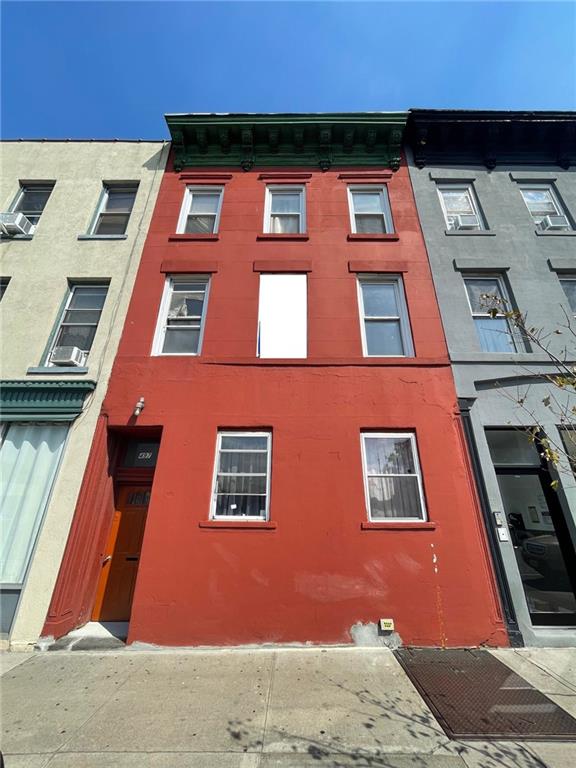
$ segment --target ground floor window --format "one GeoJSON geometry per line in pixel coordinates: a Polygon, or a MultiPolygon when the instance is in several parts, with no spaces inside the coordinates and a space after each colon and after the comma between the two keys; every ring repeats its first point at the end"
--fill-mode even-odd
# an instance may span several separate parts
{"type": "Polygon", "coordinates": [[[218,432],[214,485],[211,514],[212,519],[249,518],[263,520],[268,520],[271,447],[271,432],[218,432]]]}
{"type": "Polygon", "coordinates": [[[0,451],[0,476],[2,480],[0,492],[0,588],[2,595],[2,632],[9,632],[20,590],[24,580],[58,467],[65,441],[68,427],[62,424],[10,423],[2,426],[3,436],[0,451]]]}
{"type": "Polygon", "coordinates": [[[421,476],[417,452],[415,435],[411,433],[362,433],[362,447],[365,485],[369,519],[373,521],[394,520],[426,520],[426,515],[421,476]]]}

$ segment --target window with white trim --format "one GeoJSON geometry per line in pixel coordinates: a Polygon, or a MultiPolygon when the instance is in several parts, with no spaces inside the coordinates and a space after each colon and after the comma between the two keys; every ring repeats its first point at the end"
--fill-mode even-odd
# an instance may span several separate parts
{"type": "Polygon", "coordinates": [[[499,274],[490,276],[469,276],[464,278],[468,300],[481,348],[484,352],[511,353],[518,351],[518,346],[509,318],[504,315],[513,309],[502,278],[499,274]]]}
{"type": "Polygon", "coordinates": [[[218,231],[224,191],[222,187],[206,186],[193,187],[189,185],[186,189],[177,228],[177,233],[188,234],[216,234],[218,231]]]}
{"type": "Polygon", "coordinates": [[[300,234],[306,232],[305,198],[305,186],[292,186],[279,185],[275,186],[269,185],[266,189],[264,224],[264,232],[276,234],[300,234]]]}
{"type": "Polygon", "coordinates": [[[54,183],[44,182],[28,183],[22,184],[19,191],[10,208],[10,212],[17,213],[22,213],[30,222],[33,225],[32,234],[37,226],[44,209],[54,187],[54,183]]]}
{"type": "Polygon", "coordinates": [[[138,187],[138,182],[132,183],[104,184],[103,189],[90,234],[95,235],[125,235],[138,187]]]}
{"type": "Polygon", "coordinates": [[[415,435],[411,433],[380,433],[364,432],[361,436],[366,499],[369,521],[425,521],[427,518],[415,435]]]}
{"type": "Polygon", "coordinates": [[[534,223],[539,229],[553,229],[568,230],[572,229],[557,193],[554,189],[552,184],[541,183],[519,184],[521,194],[534,223]]]}
{"type": "Polygon", "coordinates": [[[386,186],[377,187],[364,186],[348,186],[348,198],[352,233],[363,234],[380,234],[393,232],[393,224],[388,194],[386,186]]]}
{"type": "Polygon", "coordinates": [[[70,350],[70,354],[75,347],[83,354],[74,358],[77,365],[85,362],[91,349],[103,309],[109,287],[108,283],[94,284],[71,284],[64,309],[58,323],[57,329],[46,360],[45,365],[65,364],[55,362],[60,355],[64,355],[64,350],[70,350]]]}
{"type": "Polygon", "coordinates": [[[152,355],[198,355],[200,352],[208,298],[209,276],[203,275],[167,275],[160,308],[152,355]]]}
{"type": "Polygon", "coordinates": [[[265,431],[252,432],[230,431],[219,431],[217,441],[213,494],[210,519],[231,519],[235,518],[259,520],[267,520],[269,515],[269,493],[271,458],[271,432],[265,431]]]}
{"type": "Polygon", "coordinates": [[[363,349],[364,356],[413,356],[414,352],[411,338],[407,308],[404,294],[403,283],[401,276],[374,274],[366,274],[358,277],[358,296],[360,312],[363,349]]]}
{"type": "Polygon", "coordinates": [[[443,213],[445,218],[446,228],[450,231],[465,231],[484,230],[485,226],[474,191],[472,183],[459,184],[455,183],[438,184],[438,192],[443,213]]]}
{"type": "Polygon", "coordinates": [[[257,355],[262,358],[306,358],[307,352],[307,274],[262,274],[260,278],[258,322],[257,355]]]}
{"type": "Polygon", "coordinates": [[[576,275],[561,277],[560,282],[565,294],[572,313],[576,320],[576,275]]]}

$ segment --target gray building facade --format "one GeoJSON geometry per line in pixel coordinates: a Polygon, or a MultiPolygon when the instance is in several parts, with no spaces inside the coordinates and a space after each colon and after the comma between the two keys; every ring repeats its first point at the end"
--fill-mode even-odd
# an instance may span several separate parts
{"type": "Polygon", "coordinates": [[[557,358],[571,367],[576,363],[576,113],[528,113],[413,110],[407,132],[407,153],[411,178],[434,279],[494,565],[511,643],[541,646],[576,645],[576,487],[573,430],[568,427],[575,422],[576,393],[560,391],[545,378],[559,373],[557,358]],[[556,465],[544,461],[541,445],[529,441],[530,430],[537,426],[561,455],[556,465]],[[546,352],[524,336],[506,312],[518,310],[543,341],[546,352]]]}

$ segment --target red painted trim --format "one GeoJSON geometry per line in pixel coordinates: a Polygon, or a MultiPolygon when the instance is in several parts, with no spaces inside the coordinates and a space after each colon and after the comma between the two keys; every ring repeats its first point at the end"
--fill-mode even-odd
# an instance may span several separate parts
{"type": "Polygon", "coordinates": [[[413,367],[428,368],[451,367],[448,358],[385,357],[363,358],[303,358],[293,359],[289,358],[265,359],[253,357],[247,357],[243,358],[235,357],[228,358],[224,357],[215,358],[205,357],[192,357],[188,359],[201,365],[248,366],[257,367],[261,366],[276,367],[288,366],[297,367],[320,367],[324,368],[333,367],[380,367],[384,366],[397,367],[413,367]]]}
{"type": "Polygon", "coordinates": [[[437,524],[433,522],[372,522],[366,521],[361,523],[361,530],[370,530],[403,531],[434,530],[437,528],[437,524]]]}
{"type": "Polygon", "coordinates": [[[294,173],[271,172],[267,173],[260,173],[257,180],[270,181],[278,183],[305,183],[312,178],[312,173],[294,173]]]}
{"type": "Polygon", "coordinates": [[[344,180],[352,183],[356,182],[361,183],[380,182],[390,180],[393,176],[392,171],[385,171],[383,172],[368,172],[364,173],[358,172],[346,172],[338,174],[338,179],[344,180]]]}
{"type": "Polygon", "coordinates": [[[348,268],[349,272],[362,273],[366,272],[383,273],[403,273],[408,272],[409,266],[407,262],[403,261],[395,261],[355,260],[348,261],[348,268]]]}
{"type": "Polygon", "coordinates": [[[312,262],[308,260],[257,260],[253,262],[253,272],[274,272],[278,273],[293,272],[312,272],[312,262]]]}
{"type": "Polygon", "coordinates": [[[169,235],[168,240],[171,241],[181,242],[194,241],[219,241],[219,234],[209,234],[195,233],[196,234],[187,233],[185,234],[173,234],[169,235]]]}
{"type": "Polygon", "coordinates": [[[186,172],[179,175],[179,179],[182,181],[191,181],[208,184],[216,182],[221,183],[225,183],[233,178],[233,174],[201,172],[186,172]]]}
{"type": "Polygon", "coordinates": [[[181,258],[177,259],[168,259],[161,262],[160,269],[161,273],[213,273],[218,271],[218,262],[212,261],[201,261],[196,259],[186,258],[181,258]]]}
{"type": "Polygon", "coordinates": [[[305,241],[309,240],[309,235],[305,234],[294,234],[272,233],[261,233],[257,235],[256,239],[262,241],[271,241],[275,240],[288,241],[305,241]]]}
{"type": "Polygon", "coordinates": [[[237,521],[215,520],[211,520],[207,521],[202,521],[198,523],[198,528],[209,529],[250,529],[273,530],[277,528],[276,522],[270,521],[237,521]]]}
{"type": "Polygon", "coordinates": [[[399,240],[399,235],[395,233],[377,234],[371,234],[351,233],[347,235],[347,241],[390,241],[394,242],[399,240]]]}

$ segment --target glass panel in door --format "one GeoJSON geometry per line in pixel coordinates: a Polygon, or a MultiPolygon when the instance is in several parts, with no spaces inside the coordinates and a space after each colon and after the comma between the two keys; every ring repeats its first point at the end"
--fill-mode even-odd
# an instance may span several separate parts
{"type": "Polygon", "coordinates": [[[568,539],[568,532],[558,528],[558,517],[562,511],[554,509],[556,500],[548,498],[539,472],[518,473],[497,471],[498,480],[520,574],[531,619],[534,625],[576,625],[576,598],[570,576],[571,570],[575,568],[573,548],[568,539]]]}

